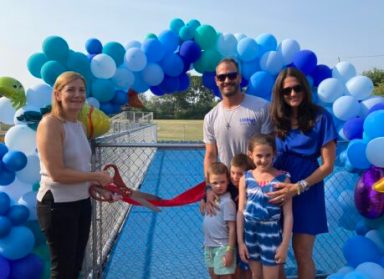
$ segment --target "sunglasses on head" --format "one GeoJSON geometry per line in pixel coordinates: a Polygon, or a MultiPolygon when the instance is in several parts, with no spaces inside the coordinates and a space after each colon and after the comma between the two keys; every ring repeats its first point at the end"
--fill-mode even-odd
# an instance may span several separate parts
{"type": "Polygon", "coordinates": [[[281,93],[284,95],[290,95],[292,91],[292,90],[296,92],[297,93],[299,93],[303,91],[303,89],[302,85],[296,85],[292,87],[288,87],[281,89],[281,93]]]}
{"type": "Polygon", "coordinates": [[[229,80],[233,80],[237,78],[238,74],[237,72],[229,72],[231,73],[221,74],[216,75],[216,78],[220,81],[222,82],[226,80],[227,77],[229,80]]]}

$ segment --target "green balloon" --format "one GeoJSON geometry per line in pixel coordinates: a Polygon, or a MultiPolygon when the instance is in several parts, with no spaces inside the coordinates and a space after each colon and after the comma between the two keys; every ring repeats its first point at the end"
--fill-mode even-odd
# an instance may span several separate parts
{"type": "Polygon", "coordinates": [[[145,39],[157,39],[157,35],[153,33],[148,33],[145,37],[145,39]]]}
{"type": "Polygon", "coordinates": [[[211,48],[215,46],[217,39],[217,34],[215,30],[212,26],[208,25],[202,25],[196,28],[196,29],[194,38],[196,42],[201,48],[201,49],[206,50],[211,48]]]}
{"type": "Polygon", "coordinates": [[[218,63],[222,58],[221,54],[216,50],[212,49],[207,50],[203,51],[199,59],[194,65],[196,71],[200,72],[200,70],[203,72],[214,72],[218,63]]]}

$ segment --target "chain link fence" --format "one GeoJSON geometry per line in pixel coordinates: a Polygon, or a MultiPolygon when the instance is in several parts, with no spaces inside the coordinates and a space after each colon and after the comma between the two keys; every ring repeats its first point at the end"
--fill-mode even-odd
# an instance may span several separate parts
{"type": "MultiPolygon", "coordinates": [[[[209,278],[203,259],[203,243],[202,220],[197,203],[180,207],[162,208],[161,213],[153,213],[148,209],[138,206],[133,207],[124,202],[106,203],[94,202],[94,212],[92,226],[92,233],[84,266],[84,278],[209,278]]],[[[161,196],[167,199],[175,196],[203,180],[203,167],[204,147],[203,143],[156,143],[156,125],[143,123],[123,132],[119,129],[107,136],[99,139],[93,143],[93,169],[100,169],[104,164],[112,163],[117,165],[124,180],[130,187],[161,196]]],[[[314,256],[319,276],[321,277],[334,272],[344,265],[344,259],[342,253],[342,244],[354,233],[337,225],[343,212],[339,205],[340,199],[340,187],[356,183],[352,178],[345,182],[345,176],[338,174],[343,170],[338,167],[326,182],[327,211],[330,222],[330,233],[319,236],[315,246],[314,256]]],[[[288,278],[295,278],[296,266],[291,248],[286,266],[288,278]]]]}

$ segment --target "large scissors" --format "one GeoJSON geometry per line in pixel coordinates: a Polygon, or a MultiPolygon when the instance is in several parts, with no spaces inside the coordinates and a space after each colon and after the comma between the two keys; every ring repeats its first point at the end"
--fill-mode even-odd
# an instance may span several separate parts
{"type": "Polygon", "coordinates": [[[120,195],[124,198],[125,197],[131,199],[144,206],[156,212],[160,212],[160,209],[147,200],[161,200],[161,198],[155,195],[138,191],[128,187],[124,182],[122,178],[116,165],[112,164],[108,164],[104,166],[103,170],[106,171],[113,169],[114,172],[113,177],[113,182],[110,183],[104,186],[93,184],[90,186],[89,191],[90,195],[95,199],[99,201],[110,201],[105,198],[98,192],[98,188],[106,189],[112,192],[120,195]]]}

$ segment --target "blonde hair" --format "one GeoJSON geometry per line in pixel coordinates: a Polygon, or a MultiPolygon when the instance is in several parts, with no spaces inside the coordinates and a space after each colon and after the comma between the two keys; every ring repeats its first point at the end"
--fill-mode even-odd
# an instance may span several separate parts
{"type": "Polygon", "coordinates": [[[212,175],[216,175],[225,174],[227,177],[229,182],[230,176],[229,171],[226,165],[220,162],[214,162],[208,167],[207,174],[207,181],[209,184],[210,180],[210,176],[212,175]]]}
{"type": "Polygon", "coordinates": [[[84,86],[86,86],[86,82],[84,77],[80,74],[76,72],[72,71],[67,71],[58,76],[53,87],[51,116],[52,115],[58,118],[62,118],[63,113],[63,109],[61,103],[57,101],[56,94],[56,92],[60,92],[65,86],[75,80],[80,79],[84,82],[84,86]]]}

